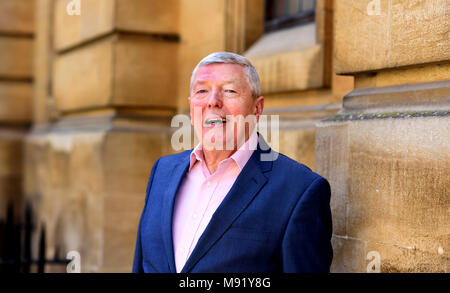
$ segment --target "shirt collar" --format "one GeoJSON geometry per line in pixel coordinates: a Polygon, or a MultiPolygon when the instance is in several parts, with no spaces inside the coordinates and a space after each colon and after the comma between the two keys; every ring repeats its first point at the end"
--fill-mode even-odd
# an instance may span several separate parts
{"type": "MultiPolygon", "coordinates": [[[[235,161],[241,171],[247,162],[250,158],[257,146],[258,139],[258,135],[255,126],[255,130],[252,133],[248,140],[232,155],[228,158],[220,162],[222,162],[230,158],[235,161]]],[[[203,151],[200,147],[200,142],[193,150],[190,155],[190,159],[189,172],[197,161],[204,162],[204,155],[203,151]]]]}

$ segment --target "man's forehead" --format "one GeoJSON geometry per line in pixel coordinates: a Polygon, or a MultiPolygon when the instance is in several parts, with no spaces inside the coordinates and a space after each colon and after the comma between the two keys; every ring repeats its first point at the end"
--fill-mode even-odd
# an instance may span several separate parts
{"type": "MultiPolygon", "coordinates": [[[[194,80],[194,84],[196,85],[200,85],[208,83],[211,81],[209,78],[205,78],[205,77],[200,76],[194,80]]],[[[242,83],[242,81],[241,79],[235,78],[231,77],[233,78],[225,78],[220,80],[221,82],[225,84],[234,83],[242,83]]]]}
{"type": "Polygon", "coordinates": [[[218,63],[216,64],[210,64],[199,67],[194,77],[194,83],[199,83],[197,84],[205,83],[211,80],[211,78],[218,79],[224,82],[229,83],[240,83],[245,76],[243,70],[243,66],[238,64],[226,63],[218,63]],[[242,75],[237,72],[242,72],[242,75]]]}

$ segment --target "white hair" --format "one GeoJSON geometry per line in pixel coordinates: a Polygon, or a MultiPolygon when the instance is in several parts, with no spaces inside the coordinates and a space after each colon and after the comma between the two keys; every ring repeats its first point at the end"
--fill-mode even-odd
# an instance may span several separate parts
{"type": "Polygon", "coordinates": [[[240,55],[234,53],[228,52],[216,52],[207,56],[200,61],[195,68],[192,73],[190,83],[190,89],[192,92],[192,87],[195,75],[198,69],[202,66],[221,63],[236,64],[240,65],[244,67],[244,72],[247,78],[247,81],[251,89],[253,98],[258,98],[261,94],[260,86],[260,82],[258,74],[255,68],[248,59],[240,55]]]}

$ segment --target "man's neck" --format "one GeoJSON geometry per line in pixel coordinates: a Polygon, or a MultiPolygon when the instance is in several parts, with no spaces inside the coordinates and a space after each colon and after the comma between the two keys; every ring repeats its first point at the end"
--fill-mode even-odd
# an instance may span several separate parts
{"type": "Polygon", "coordinates": [[[203,149],[203,152],[206,165],[211,175],[212,174],[217,170],[217,169],[220,162],[230,157],[243,145],[249,140],[250,136],[246,132],[244,142],[241,141],[240,145],[237,145],[235,140],[235,144],[233,149],[231,150],[227,150],[224,143],[223,150],[214,150],[216,149],[209,150],[203,149]]]}
{"type": "Polygon", "coordinates": [[[212,174],[217,170],[217,169],[220,162],[232,156],[236,151],[236,149],[232,150],[203,150],[204,157],[206,165],[211,175],[212,174]]]}

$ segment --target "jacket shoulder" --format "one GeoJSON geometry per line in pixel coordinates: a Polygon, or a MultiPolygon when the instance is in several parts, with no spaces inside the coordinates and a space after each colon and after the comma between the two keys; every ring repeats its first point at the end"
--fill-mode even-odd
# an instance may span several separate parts
{"type": "Polygon", "coordinates": [[[162,165],[168,164],[172,164],[176,162],[179,162],[183,160],[187,159],[192,151],[192,149],[190,150],[188,150],[181,152],[165,156],[160,157],[158,160],[159,160],[159,164],[164,164],[162,165]]]}
{"type": "Polygon", "coordinates": [[[311,170],[309,167],[283,154],[279,153],[278,157],[273,163],[273,171],[284,174],[290,178],[301,178],[305,181],[312,182],[320,178],[325,179],[320,175],[311,170]]]}

